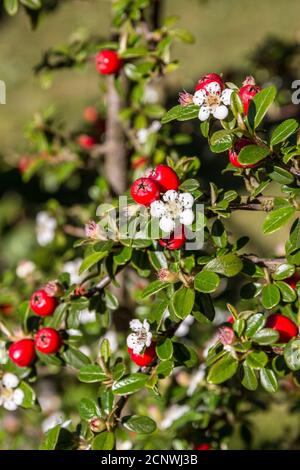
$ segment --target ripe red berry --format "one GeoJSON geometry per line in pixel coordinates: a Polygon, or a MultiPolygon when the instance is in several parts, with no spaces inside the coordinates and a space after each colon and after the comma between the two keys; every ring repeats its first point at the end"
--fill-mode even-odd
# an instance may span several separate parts
{"type": "Polygon", "coordinates": [[[144,353],[142,355],[138,354],[134,354],[132,349],[128,347],[128,350],[131,360],[140,366],[146,366],[150,364],[156,357],[155,343],[153,341],[149,347],[145,349],[144,353]]]}
{"type": "Polygon", "coordinates": [[[15,342],[10,346],[8,351],[9,357],[17,366],[22,367],[28,367],[32,363],[35,358],[35,354],[34,341],[31,339],[22,339],[15,342]]]}
{"type": "Polygon", "coordinates": [[[120,59],[116,51],[112,50],[101,50],[96,56],[96,69],[100,74],[104,75],[108,75],[116,73],[119,71],[123,64],[123,63],[122,59],[120,59]]]}
{"type": "Polygon", "coordinates": [[[160,192],[158,184],[153,180],[149,178],[140,178],[135,180],[131,187],[131,194],[134,201],[145,206],[149,206],[151,203],[160,198],[160,192]]]}
{"type": "Polygon", "coordinates": [[[238,161],[238,157],[241,150],[243,148],[246,146],[251,144],[250,140],[246,138],[241,138],[235,141],[233,149],[230,149],[228,153],[230,162],[232,165],[238,168],[252,168],[256,166],[253,164],[245,164],[247,165],[242,164],[238,161]]]}
{"type": "Polygon", "coordinates": [[[206,87],[211,83],[213,82],[217,82],[220,86],[222,91],[225,87],[225,85],[223,80],[220,75],[219,75],[215,73],[210,73],[200,78],[196,85],[195,90],[195,92],[199,90],[203,89],[206,91],[207,91],[206,87]]]}
{"type": "Polygon", "coordinates": [[[194,450],[204,451],[211,450],[211,445],[208,443],[204,443],[200,444],[194,447],[194,450]]]}
{"type": "Polygon", "coordinates": [[[229,315],[226,321],[227,322],[233,324],[235,320],[234,319],[233,315],[229,315]]]}
{"type": "Polygon", "coordinates": [[[40,289],[40,290],[35,291],[31,297],[30,302],[30,306],[34,313],[38,315],[43,317],[52,315],[53,314],[55,310],[57,305],[57,301],[55,297],[49,296],[44,289],[40,289]]]}
{"type": "Polygon", "coordinates": [[[62,343],[61,337],[58,331],[52,328],[46,327],[39,330],[36,334],[34,338],[35,346],[37,350],[45,354],[52,354],[58,352],[62,343]]]}
{"type": "Polygon", "coordinates": [[[93,137],[89,135],[85,134],[80,134],[77,139],[77,143],[84,149],[88,150],[92,148],[96,143],[96,139],[93,137]]]}
{"type": "Polygon", "coordinates": [[[246,114],[248,114],[249,106],[251,101],[255,95],[261,91],[261,87],[260,87],[256,85],[248,84],[250,85],[245,85],[241,87],[239,91],[239,95],[243,104],[244,112],[246,114]]]}
{"type": "Polygon", "coordinates": [[[170,167],[166,165],[160,164],[153,170],[149,176],[149,178],[155,181],[159,185],[161,192],[166,192],[169,190],[173,190],[177,191],[179,187],[180,183],[179,179],[175,171],[170,167]]]}
{"type": "Polygon", "coordinates": [[[289,284],[292,289],[295,289],[298,282],[299,280],[300,282],[300,275],[296,272],[289,278],[284,281],[288,284],[289,284]]]}
{"type": "Polygon", "coordinates": [[[98,118],[98,112],[96,107],[92,106],[89,106],[85,108],[83,114],[84,119],[88,122],[93,123],[97,122],[98,118]]]}
{"type": "Polygon", "coordinates": [[[291,320],[287,317],[281,314],[271,314],[267,319],[265,326],[279,332],[279,342],[286,343],[290,341],[294,337],[298,335],[298,326],[291,320]]]}
{"type": "Polygon", "coordinates": [[[175,250],[179,249],[185,244],[186,240],[186,239],[184,231],[184,227],[182,227],[182,231],[178,234],[173,232],[168,238],[161,239],[160,238],[159,243],[163,248],[167,248],[169,250],[175,250]]]}

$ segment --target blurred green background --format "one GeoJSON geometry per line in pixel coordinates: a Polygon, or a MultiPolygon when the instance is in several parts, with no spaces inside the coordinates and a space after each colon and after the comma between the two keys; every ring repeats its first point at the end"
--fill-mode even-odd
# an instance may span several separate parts
{"type": "MultiPolygon", "coordinates": [[[[84,70],[64,70],[55,75],[52,86],[48,88],[48,83],[32,73],[34,67],[48,47],[66,42],[77,31],[85,31],[106,37],[109,31],[110,11],[110,2],[105,0],[62,0],[60,8],[43,18],[36,31],[32,31],[28,20],[22,12],[12,19],[5,17],[0,22],[0,79],[5,81],[7,88],[7,104],[0,107],[0,188],[2,199],[0,206],[0,224],[6,227],[1,236],[0,252],[3,265],[15,266],[18,260],[30,255],[34,233],[33,228],[27,220],[18,224],[18,231],[7,238],[7,222],[15,222],[14,213],[21,219],[24,215],[22,208],[28,213],[32,203],[37,206],[50,196],[39,190],[36,179],[27,186],[23,184],[16,168],[20,153],[26,147],[23,133],[25,124],[36,111],[54,103],[68,128],[74,128],[82,119],[82,111],[87,104],[93,104],[100,84],[95,75],[93,62],[84,70]],[[32,200],[33,192],[37,198],[32,200]]],[[[293,77],[300,78],[300,53],[292,54],[291,60],[285,63],[286,52],[290,43],[294,46],[300,43],[300,0],[206,0],[165,0],[164,15],[176,15],[180,17],[179,26],[190,30],[196,39],[194,45],[178,44],[173,51],[173,56],[180,61],[180,69],[170,76],[168,86],[170,103],[176,100],[177,91],[185,88],[190,92],[199,76],[208,72],[223,72],[226,77],[237,77],[241,80],[245,75],[256,72],[258,81],[278,80],[278,73],[286,73],[283,89],[284,105],[289,103],[288,85],[293,77]],[[277,38],[280,46],[261,50],[258,61],[254,59],[255,53],[270,37],[277,38]],[[265,71],[264,64],[269,64],[265,71]]],[[[299,414],[288,413],[284,395],[278,395],[270,413],[260,413],[252,418],[257,430],[255,447],[266,446],[266,434],[273,443],[278,439],[279,446],[285,446],[300,433],[299,414]]],[[[281,255],[288,228],[283,229],[271,236],[262,237],[260,229],[265,213],[235,213],[231,220],[231,230],[251,237],[250,250],[264,256],[281,255]]],[[[207,156],[204,150],[204,164],[200,174],[207,181],[218,181],[220,169],[227,166],[223,156],[215,157],[207,156]]],[[[194,152],[201,156],[201,143],[195,133],[194,152]]],[[[243,445],[237,436],[231,444],[234,449],[243,445]]],[[[274,187],[270,192],[276,192],[278,188],[274,187]]],[[[231,185],[234,181],[228,176],[231,185]]]]}

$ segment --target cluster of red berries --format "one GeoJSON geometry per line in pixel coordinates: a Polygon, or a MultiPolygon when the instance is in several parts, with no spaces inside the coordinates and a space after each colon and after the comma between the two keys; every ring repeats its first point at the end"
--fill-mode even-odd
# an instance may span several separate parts
{"type": "Polygon", "coordinates": [[[155,358],[157,357],[156,354],[156,345],[153,341],[150,346],[144,350],[143,354],[134,354],[132,349],[128,347],[128,352],[131,360],[141,367],[143,367],[147,366],[152,363],[155,358]]]}
{"type": "MultiPolygon", "coordinates": [[[[153,201],[160,200],[160,195],[170,190],[178,190],[180,183],[178,176],[172,168],[166,165],[160,164],[146,177],[142,177],[135,180],[131,186],[131,195],[136,203],[149,207],[153,201]]],[[[158,240],[161,246],[170,250],[180,249],[184,244],[186,240],[184,232],[184,227],[182,227],[182,231],[179,235],[172,233],[169,238],[158,240]]]]}
{"type": "MultiPolygon", "coordinates": [[[[245,115],[247,115],[249,109],[250,103],[254,96],[261,91],[261,87],[255,85],[254,78],[250,77],[246,79],[243,85],[239,91],[239,95],[242,102],[245,115]]],[[[236,141],[234,145],[233,149],[229,150],[229,157],[230,163],[234,166],[238,168],[251,168],[256,165],[248,164],[250,165],[241,164],[238,160],[239,153],[242,148],[252,143],[249,139],[245,138],[241,138],[236,141]]],[[[200,78],[195,88],[195,92],[199,90],[207,91],[207,87],[212,83],[216,82],[220,87],[223,91],[226,85],[220,75],[214,73],[210,73],[200,78]]]]}
{"type": "MultiPolygon", "coordinates": [[[[29,367],[36,358],[36,350],[45,354],[53,354],[58,352],[62,344],[62,339],[58,331],[49,327],[45,327],[38,330],[33,339],[29,338],[25,338],[12,343],[8,351],[10,359],[19,367],[29,367]]],[[[39,316],[44,317],[52,315],[56,309],[57,303],[56,298],[48,295],[45,290],[41,289],[33,293],[30,301],[30,305],[33,312],[39,316]]]]}

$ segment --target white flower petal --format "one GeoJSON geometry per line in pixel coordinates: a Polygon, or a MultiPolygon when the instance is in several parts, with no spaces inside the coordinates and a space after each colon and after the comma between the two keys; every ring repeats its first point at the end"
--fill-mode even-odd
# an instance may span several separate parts
{"type": "Polygon", "coordinates": [[[221,87],[219,83],[217,82],[211,82],[211,83],[205,86],[205,88],[209,94],[220,94],[221,92],[221,87]]]}
{"type": "Polygon", "coordinates": [[[142,352],[144,348],[145,344],[144,341],[141,341],[137,334],[133,333],[127,337],[127,346],[131,349],[133,350],[134,354],[138,354],[142,352]]]}
{"type": "Polygon", "coordinates": [[[213,115],[216,119],[220,119],[221,120],[225,119],[228,115],[228,110],[226,106],[222,105],[220,105],[214,110],[213,115]]]}
{"type": "Polygon", "coordinates": [[[162,217],[166,212],[165,203],[164,205],[163,201],[158,200],[151,203],[150,208],[150,210],[151,216],[156,217],[162,217]]]}
{"type": "Polygon", "coordinates": [[[145,346],[148,347],[151,345],[152,339],[152,334],[150,331],[147,335],[145,342],[145,346]]]}
{"type": "Polygon", "coordinates": [[[193,103],[198,106],[200,106],[204,103],[206,95],[205,91],[203,90],[198,90],[193,96],[193,103]]]}
{"type": "Polygon", "coordinates": [[[12,389],[17,387],[19,383],[20,382],[18,377],[14,374],[9,372],[4,374],[2,380],[2,384],[7,388],[12,388],[12,389]]]}
{"type": "Polygon", "coordinates": [[[174,190],[168,190],[163,196],[163,200],[166,202],[173,202],[177,200],[178,196],[178,192],[174,190]]]}
{"type": "Polygon", "coordinates": [[[13,399],[16,405],[20,406],[22,403],[24,399],[24,391],[19,388],[17,388],[13,393],[13,399]]]}
{"type": "Polygon", "coordinates": [[[129,325],[131,330],[135,332],[138,332],[142,330],[143,329],[143,325],[141,321],[138,319],[134,319],[132,320],[131,320],[129,325]]]}
{"type": "Polygon", "coordinates": [[[192,224],[192,223],[194,219],[194,214],[192,210],[190,209],[185,209],[181,214],[179,220],[180,218],[180,223],[182,223],[184,225],[188,225],[192,224]]]}
{"type": "Polygon", "coordinates": [[[229,106],[231,102],[231,96],[233,92],[233,90],[228,88],[224,90],[221,95],[221,100],[225,105],[229,106]]]}
{"type": "Polygon", "coordinates": [[[13,399],[8,399],[10,400],[4,400],[3,402],[3,406],[6,410],[10,411],[14,411],[17,410],[18,406],[17,405],[14,401],[13,399]]]}
{"type": "Polygon", "coordinates": [[[200,109],[198,116],[201,121],[206,121],[209,117],[211,113],[211,108],[210,108],[206,106],[202,106],[200,109]]]}
{"type": "Polygon", "coordinates": [[[183,208],[189,209],[192,208],[194,201],[194,197],[189,193],[181,193],[179,196],[179,200],[181,203],[183,208]]]}
{"type": "Polygon", "coordinates": [[[164,216],[160,219],[159,226],[162,231],[169,233],[169,232],[173,231],[175,227],[175,223],[173,219],[165,216],[164,216]]]}
{"type": "Polygon", "coordinates": [[[145,331],[149,332],[150,330],[150,325],[149,323],[145,318],[143,322],[143,327],[145,331]]]}

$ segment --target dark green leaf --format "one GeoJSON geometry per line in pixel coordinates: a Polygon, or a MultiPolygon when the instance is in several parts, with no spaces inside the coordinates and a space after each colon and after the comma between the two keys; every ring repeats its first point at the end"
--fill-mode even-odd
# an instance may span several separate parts
{"type": "Polygon", "coordinates": [[[294,274],[295,270],[295,266],[291,264],[287,263],[284,263],[278,266],[273,274],[273,278],[276,280],[282,280],[290,277],[294,274]]]}
{"type": "Polygon", "coordinates": [[[135,432],[141,434],[149,434],[155,431],[156,429],[156,423],[150,418],[146,416],[141,416],[133,415],[131,416],[126,416],[122,418],[122,423],[124,427],[130,431],[135,432]]]}
{"type": "Polygon", "coordinates": [[[162,360],[167,360],[171,358],[173,354],[173,346],[172,342],[168,337],[164,342],[156,346],[156,348],[157,356],[162,360]]]}
{"type": "Polygon", "coordinates": [[[247,326],[245,331],[245,335],[249,338],[250,338],[263,328],[266,320],[263,314],[259,313],[252,315],[247,321],[247,326]]]}
{"type": "Polygon", "coordinates": [[[297,295],[295,290],[288,284],[286,282],[280,281],[276,281],[275,283],[278,288],[279,288],[282,298],[283,301],[286,302],[293,302],[297,299],[297,295]]]}
{"type": "Polygon", "coordinates": [[[85,420],[89,420],[95,417],[101,417],[101,413],[97,404],[95,401],[89,398],[82,398],[79,404],[79,414],[81,418],[85,420]]]}
{"type": "Polygon", "coordinates": [[[161,280],[156,280],[152,282],[143,290],[143,291],[141,295],[141,299],[144,299],[152,295],[169,286],[169,283],[160,281],[161,280]]]}
{"type": "Polygon", "coordinates": [[[178,318],[183,319],[187,317],[191,312],[193,308],[195,299],[195,291],[192,289],[183,286],[176,291],[172,298],[172,304],[175,313],[178,318]]]}
{"type": "Polygon", "coordinates": [[[202,271],[196,275],[194,281],[194,285],[195,289],[201,292],[207,293],[214,292],[217,288],[220,282],[219,276],[216,273],[207,271],[202,271]]]}
{"type": "Polygon", "coordinates": [[[78,379],[82,382],[88,383],[99,382],[105,380],[106,376],[99,365],[93,364],[88,364],[90,365],[86,365],[81,368],[78,375],[78,379]]]}
{"type": "Polygon", "coordinates": [[[79,369],[85,365],[90,363],[90,359],[80,351],[77,349],[70,346],[61,354],[61,355],[64,360],[65,360],[66,364],[76,369],[79,369]]]}
{"type": "Polygon", "coordinates": [[[239,154],[238,159],[239,162],[244,165],[253,164],[255,164],[259,162],[265,158],[269,155],[270,151],[268,148],[262,147],[255,145],[248,145],[244,147],[243,147],[239,154]]]}
{"type": "Polygon", "coordinates": [[[284,357],[287,365],[291,370],[296,371],[300,370],[300,339],[296,339],[290,341],[285,348],[284,353],[284,357]]]}
{"type": "Polygon", "coordinates": [[[289,219],[293,216],[295,212],[295,208],[293,207],[282,207],[277,209],[276,209],[269,213],[268,214],[264,222],[263,227],[263,231],[265,234],[269,234],[273,233],[279,229],[288,222],[289,219]]]}
{"type": "Polygon", "coordinates": [[[95,437],[92,443],[92,449],[95,450],[113,450],[115,445],[115,437],[113,432],[108,432],[106,431],[101,433],[95,437]]]}
{"type": "Polygon", "coordinates": [[[39,448],[41,450],[55,450],[58,440],[61,428],[61,424],[59,424],[47,431],[43,440],[39,448]]]}
{"type": "Polygon", "coordinates": [[[209,271],[216,272],[214,273],[222,274],[228,277],[232,277],[239,273],[243,269],[243,264],[239,257],[232,253],[227,254],[219,256],[206,264],[203,270],[209,271]]]}
{"type": "Polygon", "coordinates": [[[253,341],[261,345],[267,345],[272,344],[278,342],[279,335],[278,331],[276,331],[271,328],[263,328],[255,334],[252,338],[253,341]]]}
{"type": "Polygon", "coordinates": [[[275,373],[271,370],[266,368],[262,368],[259,372],[260,376],[260,381],[263,388],[267,391],[271,393],[272,393],[276,392],[278,388],[278,384],[275,373]]]}
{"type": "Polygon", "coordinates": [[[236,373],[238,366],[238,360],[233,357],[230,353],[226,353],[222,358],[213,364],[209,371],[207,381],[214,384],[219,384],[224,382],[232,377],[236,373]]]}
{"type": "Polygon", "coordinates": [[[263,306],[267,309],[270,309],[276,306],[280,301],[280,292],[278,288],[275,284],[268,284],[263,287],[262,292],[262,302],[263,306]]]}
{"type": "Polygon", "coordinates": [[[176,120],[183,121],[193,119],[197,117],[199,113],[199,106],[198,106],[192,104],[185,106],[178,105],[169,110],[163,117],[161,121],[164,125],[165,124],[171,121],[176,120]]]}
{"type": "Polygon", "coordinates": [[[248,118],[251,125],[256,129],[264,117],[268,110],[268,109],[273,102],[275,98],[276,94],[276,89],[274,86],[270,86],[257,93],[251,101],[248,114],[248,118]]]}
{"type": "Polygon", "coordinates": [[[294,119],[288,119],[279,124],[273,132],[271,138],[271,145],[273,146],[286,140],[288,137],[296,132],[299,126],[297,121],[294,119]]]}
{"type": "Polygon", "coordinates": [[[253,391],[257,389],[258,383],[255,371],[244,362],[243,365],[243,374],[242,385],[247,389],[253,391]]]}
{"type": "Polygon", "coordinates": [[[248,366],[252,368],[257,369],[264,367],[265,367],[268,361],[268,357],[265,352],[261,351],[254,351],[247,355],[246,362],[248,366]]]}
{"type": "Polygon", "coordinates": [[[148,376],[146,374],[138,373],[134,373],[132,374],[127,376],[118,381],[113,384],[112,389],[113,393],[117,395],[124,395],[131,394],[143,388],[148,380],[148,376]]]}

